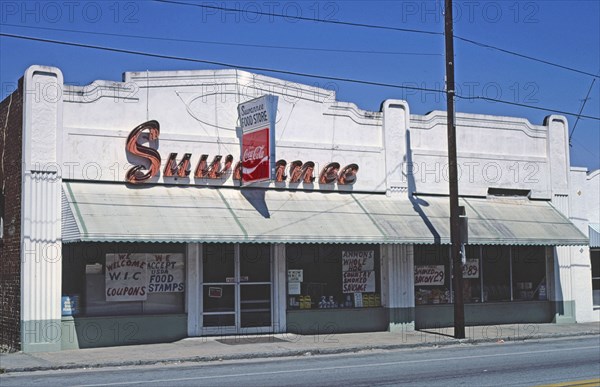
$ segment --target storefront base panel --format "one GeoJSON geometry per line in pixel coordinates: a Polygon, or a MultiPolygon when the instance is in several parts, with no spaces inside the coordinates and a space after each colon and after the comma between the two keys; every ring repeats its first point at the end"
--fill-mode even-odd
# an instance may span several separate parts
{"type": "MultiPolygon", "coordinates": [[[[525,301],[521,302],[489,303],[471,304],[465,304],[465,324],[468,326],[522,323],[549,323],[553,322],[553,303],[546,301],[525,301]]],[[[415,309],[415,325],[416,329],[425,329],[447,327],[453,326],[454,316],[454,308],[453,304],[440,304],[438,305],[417,305],[415,309]]]]}
{"type": "Polygon", "coordinates": [[[552,303],[553,309],[553,318],[552,322],[559,324],[568,324],[576,322],[575,310],[575,301],[573,300],[571,301],[556,301],[552,303]]]}
{"type": "Polygon", "coordinates": [[[61,320],[33,320],[31,321],[21,321],[21,350],[26,353],[41,352],[48,352],[59,351],[61,348],[61,320]]]}
{"type": "Polygon", "coordinates": [[[187,337],[187,315],[183,314],[176,315],[150,315],[103,317],[62,317],[62,349],[72,349],[115,346],[145,344],[175,341],[187,337]]]}
{"type": "Polygon", "coordinates": [[[389,312],[389,323],[388,330],[391,332],[402,332],[413,331],[415,327],[415,308],[409,307],[411,308],[391,308],[387,309],[389,312]]]}
{"type": "Polygon", "coordinates": [[[388,309],[382,308],[357,308],[353,309],[320,309],[287,311],[287,332],[299,334],[308,334],[331,335],[341,333],[372,332],[377,331],[384,331],[388,330],[389,322],[389,316],[388,309]]]}

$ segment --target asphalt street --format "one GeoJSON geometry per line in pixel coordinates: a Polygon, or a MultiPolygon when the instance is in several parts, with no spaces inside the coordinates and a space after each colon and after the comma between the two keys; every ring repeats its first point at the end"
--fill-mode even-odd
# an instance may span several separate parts
{"type": "Polygon", "coordinates": [[[307,356],[293,358],[202,363],[191,363],[103,369],[69,370],[20,373],[14,373],[0,376],[1,387],[16,386],[133,386],[137,385],[152,386],[333,386],[347,385],[360,386],[390,386],[395,385],[426,386],[446,386],[455,385],[478,386],[530,386],[577,381],[588,381],[600,378],[600,336],[590,336],[583,338],[577,338],[477,345],[467,344],[446,347],[364,352],[352,354],[324,356],[307,356]]]}

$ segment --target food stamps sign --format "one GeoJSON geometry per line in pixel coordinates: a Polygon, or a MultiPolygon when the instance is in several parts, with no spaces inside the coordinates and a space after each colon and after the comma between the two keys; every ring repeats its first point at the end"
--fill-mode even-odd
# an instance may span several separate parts
{"type": "Polygon", "coordinates": [[[352,293],[375,292],[374,250],[369,251],[342,251],[342,263],[343,293],[352,293]]]}
{"type": "Polygon", "coordinates": [[[274,133],[275,118],[277,109],[277,96],[266,95],[238,105],[238,113],[242,134],[242,184],[246,184],[263,181],[271,180],[274,173],[275,148],[274,133]]]}
{"type": "Polygon", "coordinates": [[[171,292],[183,292],[185,287],[184,278],[184,265],[183,254],[106,254],[106,261],[105,284],[106,301],[146,301],[148,293],[171,292]]]}

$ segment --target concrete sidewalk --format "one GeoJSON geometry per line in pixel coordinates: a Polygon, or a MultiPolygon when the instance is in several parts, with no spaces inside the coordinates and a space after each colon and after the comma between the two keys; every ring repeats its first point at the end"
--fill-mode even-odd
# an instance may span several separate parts
{"type": "Polygon", "coordinates": [[[600,322],[576,324],[517,324],[467,327],[466,332],[467,338],[462,340],[453,339],[453,328],[446,328],[404,332],[387,332],[313,335],[278,334],[250,336],[232,336],[187,338],[171,343],[123,346],[63,351],[59,352],[26,354],[22,353],[0,354],[0,369],[4,372],[23,372],[28,371],[142,365],[160,364],[180,362],[200,362],[220,360],[249,359],[357,352],[366,350],[411,348],[468,343],[499,343],[511,341],[536,340],[561,337],[592,336],[600,336],[600,322]]]}

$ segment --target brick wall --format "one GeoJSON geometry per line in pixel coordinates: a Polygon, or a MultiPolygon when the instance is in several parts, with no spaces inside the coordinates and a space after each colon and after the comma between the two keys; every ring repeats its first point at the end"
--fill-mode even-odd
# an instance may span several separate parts
{"type": "Polygon", "coordinates": [[[0,207],[3,203],[3,227],[2,240],[0,244],[0,351],[15,351],[20,349],[20,278],[21,264],[20,255],[21,227],[21,199],[22,165],[23,89],[23,79],[19,80],[18,89],[0,103],[0,153],[2,158],[3,166],[0,170],[0,179],[3,189],[0,199],[0,207]]]}

